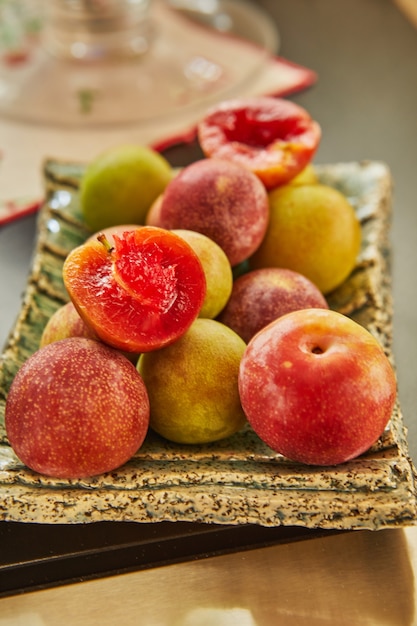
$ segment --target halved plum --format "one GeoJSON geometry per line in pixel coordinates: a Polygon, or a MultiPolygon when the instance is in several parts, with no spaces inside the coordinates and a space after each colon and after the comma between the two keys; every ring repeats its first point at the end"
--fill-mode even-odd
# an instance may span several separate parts
{"type": "Polygon", "coordinates": [[[207,157],[214,157],[235,162],[253,171],[262,181],[268,190],[288,182],[304,169],[311,161],[318,147],[321,136],[321,130],[319,125],[304,108],[288,100],[271,97],[256,97],[224,101],[209,110],[198,125],[198,138],[201,149],[207,157]]]}
{"type": "Polygon", "coordinates": [[[102,341],[115,348],[129,352],[146,352],[172,343],[183,334],[197,317],[203,303],[206,291],[205,274],[199,258],[189,244],[176,234],[161,228],[146,226],[114,236],[114,247],[110,246],[105,237],[98,237],[98,241],[89,241],[70,252],[63,266],[63,280],[69,295],[80,315],[102,341]]]}

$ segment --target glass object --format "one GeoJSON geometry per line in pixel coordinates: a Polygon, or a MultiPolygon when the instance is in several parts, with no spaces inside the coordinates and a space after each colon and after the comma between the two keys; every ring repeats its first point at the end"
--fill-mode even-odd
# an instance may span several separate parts
{"type": "Polygon", "coordinates": [[[253,4],[239,0],[0,0],[0,115],[29,122],[70,127],[130,124],[140,124],[166,117],[186,116],[197,108],[239,93],[246,83],[255,78],[270,56],[278,50],[279,38],[276,28],[267,15],[253,4]]]}
{"type": "Polygon", "coordinates": [[[151,38],[149,14],[150,0],[49,0],[44,7],[45,21],[44,40],[45,46],[54,56],[75,60],[96,61],[102,59],[111,59],[135,57],[143,54],[148,50],[151,38]]]}

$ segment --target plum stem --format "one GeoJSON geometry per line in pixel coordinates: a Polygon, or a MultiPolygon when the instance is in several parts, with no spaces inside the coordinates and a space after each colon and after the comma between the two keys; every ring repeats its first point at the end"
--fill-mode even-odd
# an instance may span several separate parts
{"type": "Polygon", "coordinates": [[[112,253],[114,249],[114,247],[112,247],[109,241],[104,233],[100,233],[97,237],[97,239],[105,248],[108,253],[112,253]]]}

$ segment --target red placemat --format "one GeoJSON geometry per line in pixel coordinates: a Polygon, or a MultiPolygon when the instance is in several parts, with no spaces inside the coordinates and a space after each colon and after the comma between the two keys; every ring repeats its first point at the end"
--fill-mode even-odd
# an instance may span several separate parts
{"type": "MultiPolygon", "coordinates": [[[[69,159],[90,159],[107,147],[127,140],[150,145],[160,152],[175,145],[190,143],[195,140],[195,119],[186,125],[179,123],[163,124],[160,129],[141,129],[136,132],[131,129],[90,134],[84,130],[79,132],[72,131],[68,133],[62,129],[35,127],[0,119],[0,227],[36,212],[42,202],[41,195],[30,190],[36,186],[37,177],[41,181],[41,161],[48,156],[62,156],[69,159]],[[21,146],[25,146],[24,155],[21,146]]],[[[317,81],[317,72],[280,57],[271,57],[265,68],[242,96],[271,95],[277,97],[285,97],[311,86],[317,81]]]]}

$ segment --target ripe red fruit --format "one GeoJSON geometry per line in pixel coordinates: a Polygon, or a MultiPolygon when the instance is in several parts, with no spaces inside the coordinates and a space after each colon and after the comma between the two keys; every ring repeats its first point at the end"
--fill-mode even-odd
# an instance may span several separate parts
{"type": "Polygon", "coordinates": [[[262,242],[269,221],[269,206],[267,193],[263,185],[253,173],[236,164],[215,159],[202,159],[184,168],[167,186],[161,198],[151,210],[147,220],[152,219],[153,224],[162,228],[191,230],[204,234],[220,246],[228,258],[231,266],[235,266],[253,254],[262,242]]]}
{"type": "Polygon", "coordinates": [[[68,255],[63,268],[63,279],[69,295],[80,315],[102,341],[115,348],[128,352],[139,353],[159,348],[173,342],[186,331],[197,316],[204,301],[206,290],[205,275],[200,260],[189,244],[179,236],[164,229],[146,226],[133,231],[125,232],[122,236],[114,235],[114,249],[98,241],[91,241],[75,249],[68,255]]]}
{"type": "Polygon", "coordinates": [[[232,292],[225,307],[218,317],[219,321],[233,329],[246,343],[261,329],[279,317],[292,311],[307,308],[328,308],[328,303],[318,287],[302,274],[283,268],[270,267],[250,271],[236,278],[233,284],[232,292]]]}
{"type": "Polygon", "coordinates": [[[365,328],[347,317],[332,310],[318,309],[305,309],[284,315],[259,332],[249,343],[241,362],[239,377],[239,389],[242,405],[248,420],[257,434],[269,447],[292,460],[315,465],[335,465],[355,458],[370,448],[381,435],[391,416],[396,397],[396,378],[392,367],[380,344],[365,328]]]}
{"type": "Polygon", "coordinates": [[[85,324],[84,320],[80,317],[72,302],[70,301],[58,308],[50,317],[43,330],[38,347],[43,347],[48,344],[59,340],[71,337],[84,337],[92,339],[97,339],[91,328],[85,324]]]}
{"type": "Polygon", "coordinates": [[[143,380],[132,363],[120,353],[92,339],[76,337],[61,340],[47,345],[30,356],[20,369],[12,382],[6,401],[5,418],[6,431],[11,446],[22,462],[35,471],[58,478],[75,478],[92,476],[113,470],[127,462],[142,445],[149,426],[149,399],[143,380]]]}
{"type": "Polygon", "coordinates": [[[318,147],[321,136],[321,129],[305,109],[288,100],[270,97],[255,97],[244,99],[237,99],[223,102],[209,110],[198,126],[198,136],[200,145],[205,155],[231,161],[242,165],[255,173],[263,182],[268,190],[289,181],[305,168],[312,159],[318,147]]]}

